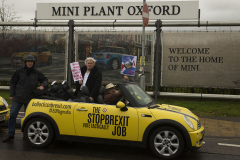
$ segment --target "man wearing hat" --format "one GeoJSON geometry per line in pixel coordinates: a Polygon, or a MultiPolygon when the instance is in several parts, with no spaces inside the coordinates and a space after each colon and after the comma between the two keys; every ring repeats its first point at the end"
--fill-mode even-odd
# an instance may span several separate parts
{"type": "Polygon", "coordinates": [[[35,60],[35,58],[31,55],[27,55],[24,60],[25,64],[25,65],[16,71],[15,72],[12,77],[10,81],[10,98],[13,102],[10,111],[10,116],[8,124],[8,135],[1,141],[6,142],[7,142],[14,138],[16,121],[16,118],[22,105],[25,105],[25,111],[28,104],[33,97],[30,93],[34,90],[37,89],[39,81],[41,84],[39,88],[41,90],[43,90],[48,84],[48,79],[39,71],[34,68],[35,60]]]}
{"type": "MultiPolygon", "coordinates": [[[[111,82],[110,84],[106,85],[105,89],[104,100],[105,104],[114,105],[116,105],[118,101],[122,98],[123,94],[123,93],[120,89],[119,92],[116,93],[115,88],[115,84],[114,86],[111,82]]],[[[125,75],[124,77],[124,81],[127,82],[129,81],[129,79],[128,75],[125,75]]]]}

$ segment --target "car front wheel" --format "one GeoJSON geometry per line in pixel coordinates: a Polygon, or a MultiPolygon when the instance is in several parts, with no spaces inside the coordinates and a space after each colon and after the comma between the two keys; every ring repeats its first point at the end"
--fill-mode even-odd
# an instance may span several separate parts
{"type": "Polygon", "coordinates": [[[25,139],[34,147],[39,148],[43,148],[48,146],[52,142],[54,138],[54,134],[53,129],[49,122],[46,120],[42,118],[35,118],[31,120],[26,124],[24,131],[24,139],[25,139]]]}
{"type": "Polygon", "coordinates": [[[183,151],[184,147],[184,143],[183,138],[179,131],[174,128],[170,127],[161,127],[157,129],[151,134],[150,141],[149,140],[151,151],[158,157],[164,159],[173,159],[178,157],[183,151]]]}

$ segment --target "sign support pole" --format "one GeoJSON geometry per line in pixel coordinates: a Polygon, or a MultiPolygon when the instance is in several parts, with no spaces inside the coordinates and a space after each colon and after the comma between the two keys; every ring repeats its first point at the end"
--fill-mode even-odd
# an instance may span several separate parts
{"type": "MultiPolygon", "coordinates": [[[[142,28],[142,66],[139,67],[143,69],[140,69],[140,72],[143,72],[139,75],[141,75],[140,78],[140,86],[145,92],[145,82],[144,67],[144,63],[145,57],[144,59],[145,55],[144,56],[145,48],[145,26],[143,23],[142,28]]],[[[146,2],[146,0],[143,0],[143,7],[146,2]]]]}
{"type": "Polygon", "coordinates": [[[74,22],[73,20],[69,20],[68,24],[69,28],[69,35],[68,50],[68,59],[67,64],[68,62],[67,67],[67,81],[70,89],[70,93],[72,93],[72,87],[73,79],[71,69],[70,63],[74,62],[73,61],[73,52],[74,46],[73,48],[74,44],[74,22]]]}
{"type": "Polygon", "coordinates": [[[161,30],[162,25],[162,21],[159,19],[158,19],[155,24],[156,28],[156,49],[155,53],[156,55],[154,56],[155,60],[154,58],[155,63],[154,68],[155,84],[154,86],[155,90],[154,92],[155,102],[157,102],[159,93],[159,85],[160,83],[159,78],[161,81],[161,57],[162,49],[161,36],[162,28],[161,30]],[[160,54],[160,58],[159,56],[160,54]],[[159,72],[160,70],[160,74],[159,72]]]}

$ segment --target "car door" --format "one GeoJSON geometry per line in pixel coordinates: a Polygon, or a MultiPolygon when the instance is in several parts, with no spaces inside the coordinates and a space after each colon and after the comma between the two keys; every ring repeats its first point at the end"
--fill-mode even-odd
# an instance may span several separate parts
{"type": "Polygon", "coordinates": [[[137,141],[138,137],[138,118],[137,111],[135,108],[129,107],[127,111],[120,111],[122,110],[113,105],[95,104],[84,103],[80,103],[75,107],[74,114],[74,121],[75,125],[76,133],[79,136],[102,138],[112,139],[125,140],[137,141]]]}

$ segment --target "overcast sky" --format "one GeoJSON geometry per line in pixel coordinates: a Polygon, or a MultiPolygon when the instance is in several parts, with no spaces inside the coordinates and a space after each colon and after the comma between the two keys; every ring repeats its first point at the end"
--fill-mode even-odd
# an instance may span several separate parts
{"type": "MultiPolygon", "coordinates": [[[[199,7],[201,10],[201,21],[240,21],[240,0],[199,0],[199,7]]],[[[17,12],[17,16],[20,16],[22,21],[31,21],[35,16],[36,4],[39,3],[61,3],[82,2],[100,2],[99,0],[6,0],[5,4],[9,5],[14,4],[15,11],[17,12]]],[[[101,0],[101,2],[134,2],[144,2],[141,0],[101,0]]],[[[160,0],[152,0],[146,0],[146,2],[155,1],[159,1],[160,0]]],[[[171,0],[165,0],[165,1],[169,1],[171,0]]]]}

